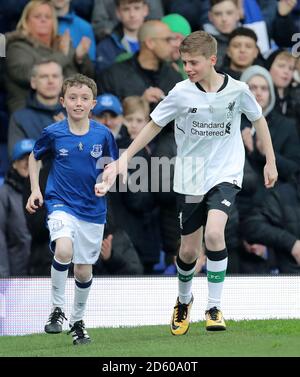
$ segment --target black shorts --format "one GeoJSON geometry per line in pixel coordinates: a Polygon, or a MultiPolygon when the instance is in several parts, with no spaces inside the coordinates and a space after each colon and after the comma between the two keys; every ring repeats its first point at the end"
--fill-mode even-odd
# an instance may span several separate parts
{"type": "Polygon", "coordinates": [[[206,224],[208,211],[212,209],[217,209],[222,211],[229,216],[232,207],[236,196],[240,189],[239,187],[233,184],[225,182],[222,182],[214,187],[203,196],[193,196],[181,194],[179,196],[180,226],[182,235],[187,235],[193,233],[202,226],[206,224]]]}

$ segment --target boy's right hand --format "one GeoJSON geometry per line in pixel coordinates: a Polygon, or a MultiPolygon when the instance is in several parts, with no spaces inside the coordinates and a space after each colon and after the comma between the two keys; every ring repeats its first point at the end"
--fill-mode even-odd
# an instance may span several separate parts
{"type": "Polygon", "coordinates": [[[116,180],[117,175],[120,174],[124,177],[123,178],[122,180],[125,185],[127,178],[127,174],[128,164],[126,158],[125,159],[121,157],[121,158],[112,162],[105,166],[104,170],[102,174],[102,182],[98,183],[96,183],[94,187],[95,191],[95,195],[99,197],[104,196],[109,190],[116,180]]]}
{"type": "Polygon", "coordinates": [[[34,214],[40,206],[41,208],[43,204],[43,197],[39,189],[35,189],[37,190],[33,190],[29,198],[28,199],[26,206],[26,210],[31,214],[34,214]]]}

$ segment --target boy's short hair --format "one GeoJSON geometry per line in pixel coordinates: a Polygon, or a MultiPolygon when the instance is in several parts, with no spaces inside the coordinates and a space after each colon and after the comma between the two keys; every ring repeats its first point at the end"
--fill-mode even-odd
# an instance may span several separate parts
{"type": "Polygon", "coordinates": [[[241,36],[248,37],[254,40],[257,45],[258,38],[257,35],[252,29],[244,27],[238,27],[229,34],[228,41],[228,45],[229,45],[232,39],[238,36],[241,36]]]}
{"type": "Polygon", "coordinates": [[[94,80],[82,74],[78,73],[64,80],[62,87],[61,97],[62,96],[63,98],[65,94],[68,87],[80,87],[83,85],[85,85],[91,89],[93,94],[93,99],[96,99],[97,95],[97,86],[94,80]]]}
{"type": "Polygon", "coordinates": [[[143,98],[139,96],[129,96],[123,99],[123,112],[124,116],[129,115],[137,111],[138,110],[142,110],[144,113],[146,117],[148,117],[150,112],[150,107],[148,101],[147,101],[143,98]]]}
{"type": "Polygon", "coordinates": [[[180,53],[186,53],[202,55],[206,58],[208,58],[214,55],[217,55],[217,42],[215,38],[207,32],[203,31],[195,31],[185,38],[182,42],[180,46],[180,53]]]}
{"type": "Polygon", "coordinates": [[[128,5],[126,4],[137,3],[146,3],[146,1],[144,0],[114,0],[115,2],[115,4],[118,8],[121,5],[125,4],[128,5]]]}
{"type": "MultiPolygon", "coordinates": [[[[227,0],[210,0],[210,9],[212,9],[212,7],[216,5],[225,1],[229,1],[227,0]]],[[[228,0],[231,1],[233,3],[238,7],[238,0],[228,0]]]]}

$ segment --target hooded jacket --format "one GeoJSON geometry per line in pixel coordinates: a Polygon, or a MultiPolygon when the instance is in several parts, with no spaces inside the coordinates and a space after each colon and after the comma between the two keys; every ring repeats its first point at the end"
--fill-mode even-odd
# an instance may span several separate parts
{"type": "MultiPolygon", "coordinates": [[[[264,77],[268,84],[270,95],[270,100],[268,106],[263,110],[263,114],[266,118],[269,128],[275,154],[276,162],[279,178],[281,181],[288,181],[294,174],[300,170],[300,143],[296,127],[295,121],[280,114],[274,109],[276,100],[271,76],[265,68],[258,66],[251,66],[242,74],[241,81],[248,82],[254,76],[258,75],[264,77]]],[[[263,169],[265,162],[265,157],[255,147],[254,152],[247,154],[251,165],[258,174],[259,178],[263,179],[263,169]]],[[[242,127],[251,126],[246,118],[242,117],[242,127]]],[[[256,139],[256,135],[254,135],[254,146],[256,139]]]]}
{"type": "Polygon", "coordinates": [[[263,115],[266,117],[274,108],[276,100],[274,87],[271,75],[270,74],[266,69],[258,65],[253,65],[245,70],[242,74],[239,81],[243,81],[247,83],[253,76],[257,76],[258,75],[264,77],[268,84],[270,94],[270,98],[268,106],[264,109],[263,110],[263,115]]]}

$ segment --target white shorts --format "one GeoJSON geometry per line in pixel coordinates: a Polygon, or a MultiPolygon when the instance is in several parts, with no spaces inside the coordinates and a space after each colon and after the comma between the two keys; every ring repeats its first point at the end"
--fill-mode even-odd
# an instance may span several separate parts
{"type": "Polygon", "coordinates": [[[72,262],[75,264],[94,264],[98,260],[101,249],[102,241],[103,240],[104,224],[99,224],[87,222],[79,219],[64,211],[54,211],[49,215],[47,224],[49,229],[51,242],[50,247],[51,251],[54,252],[52,245],[58,239],[63,237],[70,238],[73,244],[73,255],[72,262]]]}

